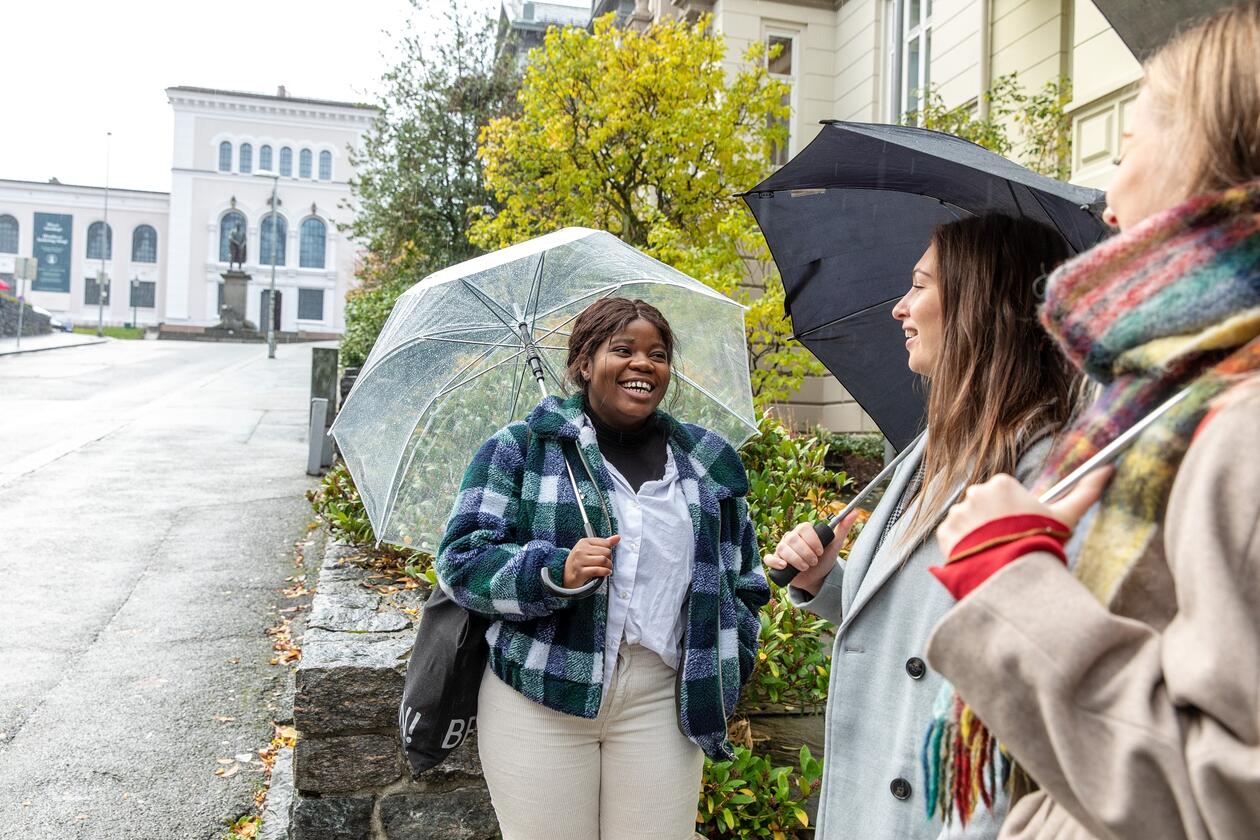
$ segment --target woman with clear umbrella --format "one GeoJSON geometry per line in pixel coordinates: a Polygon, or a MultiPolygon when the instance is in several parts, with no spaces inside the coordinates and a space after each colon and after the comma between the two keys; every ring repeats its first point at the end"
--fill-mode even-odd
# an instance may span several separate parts
{"type": "Polygon", "coordinates": [[[725,723],[754,664],[759,631],[758,610],[769,599],[746,503],[747,480],[737,453],[721,436],[658,410],[670,390],[676,338],[660,311],[643,301],[605,297],[580,313],[569,334],[566,373],[577,393],[566,399],[546,397],[525,420],[506,425],[481,447],[468,467],[434,565],[444,590],[466,609],[491,618],[489,661],[478,704],[479,752],[504,840],[549,840],[556,837],[610,840],[685,840],[692,835],[703,757],[730,757],[725,723]]]}

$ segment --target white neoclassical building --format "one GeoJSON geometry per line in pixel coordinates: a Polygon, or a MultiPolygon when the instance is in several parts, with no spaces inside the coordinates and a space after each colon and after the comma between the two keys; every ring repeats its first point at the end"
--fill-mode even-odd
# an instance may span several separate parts
{"type": "Polygon", "coordinates": [[[222,291],[221,274],[229,265],[228,234],[239,225],[247,242],[244,270],[251,275],[246,317],[263,328],[274,263],[278,307],[276,326],[283,331],[328,334],[344,330],[343,300],[354,279],[357,246],[340,231],[354,213],[348,182],[352,174],[351,149],[358,149],[377,111],[369,105],[294,97],[282,89],[271,95],[178,86],[165,90],[174,112],[173,160],[170,193],[44,183],[0,180],[0,278],[12,285],[13,256],[30,256],[38,259],[39,275],[28,291],[29,300],[74,323],[96,323],[100,309],[100,276],[107,280],[103,318],[109,325],[132,321],[190,330],[218,323],[222,291]]]}

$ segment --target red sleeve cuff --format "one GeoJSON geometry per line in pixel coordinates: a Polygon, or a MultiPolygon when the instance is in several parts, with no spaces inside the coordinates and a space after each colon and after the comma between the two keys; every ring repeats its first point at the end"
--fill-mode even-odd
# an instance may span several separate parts
{"type": "Polygon", "coordinates": [[[1066,558],[1061,541],[1053,536],[1042,534],[1020,538],[985,549],[956,561],[952,560],[944,566],[930,567],[929,571],[946,587],[956,600],[960,600],[971,592],[1004,566],[1026,554],[1038,551],[1047,551],[1066,564],[1066,558]]]}
{"type": "Polygon", "coordinates": [[[947,563],[953,563],[1006,543],[1034,536],[1048,536],[1064,542],[1071,536],[1071,528],[1055,519],[1035,514],[1022,514],[998,518],[985,523],[963,537],[950,551],[947,563]]]}

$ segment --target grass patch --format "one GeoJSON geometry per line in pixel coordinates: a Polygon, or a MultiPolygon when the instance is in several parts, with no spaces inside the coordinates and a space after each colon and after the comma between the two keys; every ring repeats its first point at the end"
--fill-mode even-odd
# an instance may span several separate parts
{"type": "MultiPolygon", "coordinates": [[[[144,328],[132,327],[104,326],[105,337],[129,340],[138,340],[143,339],[145,331],[144,328]]],[[[97,335],[97,328],[90,326],[75,326],[72,331],[76,334],[93,335],[97,335]]]]}

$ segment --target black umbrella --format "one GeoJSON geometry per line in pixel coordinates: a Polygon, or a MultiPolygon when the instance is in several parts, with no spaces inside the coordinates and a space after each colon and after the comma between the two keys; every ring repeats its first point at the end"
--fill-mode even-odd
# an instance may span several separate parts
{"type": "Polygon", "coordinates": [[[792,317],[795,336],[822,361],[899,450],[922,428],[923,396],[906,364],[903,333],[890,311],[909,286],[910,274],[937,225],[965,216],[992,213],[1026,216],[1058,228],[1075,253],[1087,249],[1105,236],[1107,229],[1096,214],[1104,194],[1039,175],[977,145],[947,134],[912,127],[827,121],[817,137],[786,165],[743,196],[760,226],[785,284],[787,313],[792,317]]]}
{"type": "Polygon", "coordinates": [[[1239,0],[1094,0],[1096,6],[1132,53],[1141,61],[1145,61],[1180,29],[1217,10],[1237,4],[1239,0]]]}

